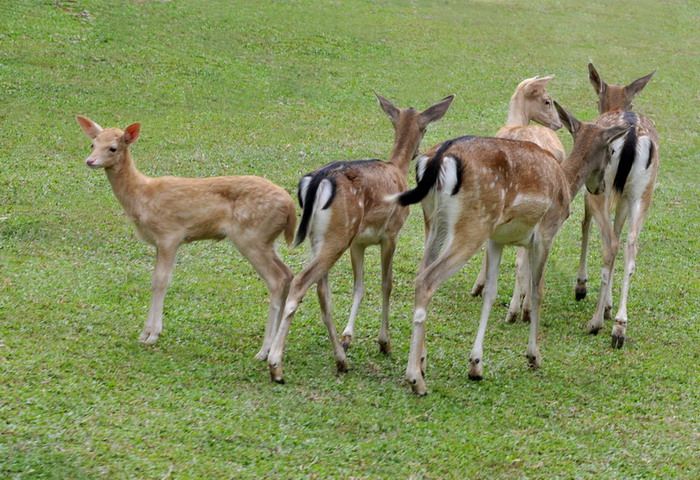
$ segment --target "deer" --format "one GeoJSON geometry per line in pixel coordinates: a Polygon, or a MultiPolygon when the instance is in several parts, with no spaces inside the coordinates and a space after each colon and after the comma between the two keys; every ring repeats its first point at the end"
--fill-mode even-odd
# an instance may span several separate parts
{"type": "Polygon", "coordinates": [[[639,78],[627,85],[613,85],[605,83],[600,77],[593,64],[589,63],[589,79],[598,97],[598,108],[600,116],[595,122],[602,126],[627,125],[631,127],[627,135],[612,145],[612,159],[605,174],[606,192],[596,195],[586,192],[584,196],[584,211],[580,260],[575,291],[575,300],[585,299],[587,292],[587,253],[591,222],[591,217],[595,219],[601,233],[604,266],[596,310],[587,327],[588,333],[597,334],[603,327],[604,319],[610,319],[612,311],[612,285],[615,259],[620,245],[621,234],[624,224],[628,224],[627,242],[624,252],[624,270],[619,305],[613,325],[611,343],[613,348],[623,348],[628,321],[627,308],[631,277],[635,271],[638,248],[638,239],[649,210],[659,168],[659,138],[653,122],[646,117],[632,111],[632,101],[645,87],[655,72],[639,78]],[[611,220],[611,211],[615,209],[614,221],[611,220]]]}
{"type": "Polygon", "coordinates": [[[415,188],[386,199],[404,206],[421,202],[425,218],[430,219],[423,257],[419,265],[416,279],[413,325],[406,379],[418,396],[427,395],[425,375],[427,365],[426,332],[427,308],[437,288],[455,273],[486,243],[487,267],[482,309],[476,339],[469,358],[469,378],[476,381],[483,379],[483,344],[489,314],[497,294],[497,278],[502,250],[505,245],[515,245],[527,248],[529,265],[527,280],[531,294],[531,314],[530,331],[526,354],[530,367],[534,369],[541,367],[541,356],[538,345],[540,310],[543,293],[543,273],[550,249],[556,234],[570,213],[570,204],[583,184],[593,193],[600,193],[603,187],[603,174],[610,158],[608,146],[627,132],[630,127],[619,125],[608,127],[579,121],[576,117],[555,102],[559,117],[574,138],[573,150],[561,165],[553,155],[532,143],[506,139],[463,136],[440,143],[418,158],[416,166],[418,182],[415,188]]]}
{"type": "MultiPolygon", "coordinates": [[[[498,130],[496,137],[532,142],[550,152],[560,164],[565,158],[564,148],[555,131],[563,127],[550,95],[545,89],[546,85],[553,79],[555,75],[549,75],[544,77],[535,77],[523,80],[517,87],[510,100],[506,124],[498,130]],[[529,124],[533,120],[541,125],[529,124]]],[[[528,262],[526,249],[519,247],[517,251],[515,284],[506,319],[508,323],[516,322],[522,310],[522,321],[529,322],[530,316],[530,303],[525,281],[527,277],[527,268],[528,262]]],[[[484,256],[481,268],[470,294],[475,297],[480,295],[484,287],[486,274],[486,257],[484,256]]]]}
{"type": "Polygon", "coordinates": [[[302,177],[298,185],[298,197],[302,212],[294,244],[299,246],[308,235],[311,244],[312,258],[305,268],[293,278],[284,309],[284,313],[268,357],[271,381],[284,384],[282,365],[284,348],[294,314],[309,288],[316,283],[322,320],[328,331],[338,372],[343,373],[348,370],[346,350],[352,337],[355,318],[364,294],[363,269],[365,249],[371,245],[380,245],[382,305],[381,325],[378,340],[381,352],[389,354],[391,350],[389,331],[389,305],[393,282],[392,263],[398,235],[409,213],[409,208],[384,202],[385,196],[406,190],[409,164],[417,155],[420,143],[429,124],[439,120],[445,115],[455,96],[446,97],[423,111],[399,108],[380,95],[376,94],[380,107],[389,118],[395,130],[394,144],[387,162],[376,159],[330,163],[302,177]],[[348,248],[354,275],[353,300],[348,325],[343,334],[343,346],[337,338],[331,307],[331,296],[329,286],[329,271],[348,248]]]}
{"type": "Polygon", "coordinates": [[[200,240],[222,240],[227,238],[245,256],[265,282],[269,291],[269,305],[268,318],[262,346],[255,358],[261,360],[266,359],[281,316],[283,306],[293,275],[276,251],[275,241],[283,232],[288,244],[292,241],[296,223],[296,212],[293,200],[284,189],[263,178],[252,176],[225,176],[205,178],[150,177],[140,172],[132,159],[130,147],[140,136],[141,127],[139,123],[131,123],[123,131],[117,128],[104,128],[86,117],[76,116],[78,123],[88,137],[92,140],[91,153],[86,160],[87,167],[104,170],[115,196],[136,228],[137,235],[144,241],[156,247],[156,263],[152,275],[150,308],[139,340],[148,346],[156,343],[163,329],[162,319],[164,298],[175,265],[177,250],[182,244],[200,240]]]}

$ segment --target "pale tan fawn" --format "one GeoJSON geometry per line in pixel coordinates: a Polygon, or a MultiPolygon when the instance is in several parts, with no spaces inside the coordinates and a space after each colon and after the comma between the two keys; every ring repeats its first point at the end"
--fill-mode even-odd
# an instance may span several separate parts
{"type": "Polygon", "coordinates": [[[655,72],[635,80],[628,85],[609,85],[602,80],[592,63],[588,64],[590,81],[598,96],[600,117],[595,122],[603,126],[628,125],[632,127],[627,135],[612,145],[612,159],[605,175],[606,190],[598,196],[585,192],[585,210],[582,226],[582,238],[581,255],[575,293],[577,301],[585,298],[587,291],[587,251],[591,221],[594,217],[601,233],[604,266],[596,311],[588,325],[588,332],[596,334],[603,328],[604,319],[611,318],[614,263],[620,243],[621,234],[624,224],[628,224],[627,242],[624,254],[624,268],[619,306],[612,330],[612,348],[620,348],[624,345],[628,321],[627,304],[631,277],[635,270],[638,250],[638,238],[649,210],[660,163],[658,134],[652,121],[646,117],[632,112],[632,100],[642,91],[655,72]],[[613,208],[615,212],[614,222],[610,219],[613,208]]]}
{"type": "Polygon", "coordinates": [[[395,129],[395,142],[388,161],[371,160],[331,163],[303,177],[299,183],[298,194],[303,211],[295,243],[300,244],[308,234],[313,254],[311,262],[293,279],[281,322],[268,358],[271,380],[278,383],[284,383],[282,368],[283,352],[293,316],[309,288],[316,283],[323,324],[327,327],[338,371],[345,372],[348,368],[345,350],[351,339],[355,317],[364,292],[363,277],[364,250],[370,245],[380,245],[382,276],[382,314],[379,342],[381,351],[388,353],[390,349],[389,326],[389,304],[392,288],[392,262],[398,235],[409,212],[408,208],[383,201],[384,196],[406,190],[410,162],[417,154],[420,143],[428,125],[443,118],[455,96],[448,96],[422,112],[412,108],[399,109],[382,96],[377,95],[380,106],[390,119],[395,129]],[[354,296],[348,327],[342,336],[345,347],[338,341],[332,316],[328,272],[347,249],[350,249],[354,278],[354,296]]]}
{"type": "Polygon", "coordinates": [[[276,331],[293,274],[277,254],[274,242],[283,232],[288,243],[292,242],[296,221],[295,207],[291,196],[282,188],[263,178],[252,176],[227,176],[206,178],[150,177],[139,172],[134,164],[129,148],[140,136],[140,123],[133,123],[122,130],[115,128],[102,129],[99,125],[87,118],[78,115],[77,121],[92,142],[92,152],[85,162],[91,169],[103,168],[116,197],[135,226],[140,239],[156,247],[156,263],[152,278],[152,293],[149,311],[140,339],[145,344],[155,344],[162,331],[163,302],[175,263],[177,250],[184,243],[205,239],[220,240],[228,238],[249,261],[266,283],[270,296],[268,319],[262,347],[255,358],[265,360],[276,331]]]}
{"type": "MultiPolygon", "coordinates": [[[[564,148],[555,131],[563,127],[550,95],[546,90],[546,85],[555,77],[552,75],[543,77],[535,77],[523,80],[517,87],[510,100],[506,124],[498,130],[496,137],[525,141],[530,141],[553,154],[560,164],[565,158],[564,148]],[[530,124],[531,120],[541,125],[530,124]]],[[[523,322],[529,322],[530,312],[530,297],[526,282],[528,265],[527,252],[526,248],[518,247],[516,261],[516,274],[513,292],[505,322],[516,322],[521,312],[523,322]]],[[[484,255],[482,266],[471,292],[471,296],[479,296],[483,290],[486,274],[486,256],[484,255]]]]}
{"type": "Polygon", "coordinates": [[[438,144],[419,159],[417,164],[418,182],[416,188],[395,197],[400,205],[422,202],[425,217],[430,219],[424,254],[417,273],[412,335],[406,376],[415,393],[422,396],[427,393],[424,377],[427,365],[426,332],[427,307],[437,288],[460,268],[487,242],[487,270],[479,328],[469,361],[469,378],[476,380],[483,378],[483,343],[489,314],[497,293],[497,277],[503,245],[523,246],[528,250],[531,298],[531,320],[527,356],[530,366],[537,369],[541,363],[538,340],[544,269],[554,237],[570,213],[570,203],[584,183],[592,191],[598,194],[602,185],[602,177],[610,156],[607,146],[627,132],[628,126],[603,127],[592,123],[583,123],[555,103],[560,117],[574,138],[573,151],[563,163],[559,164],[553,155],[530,142],[465,136],[438,144]]]}

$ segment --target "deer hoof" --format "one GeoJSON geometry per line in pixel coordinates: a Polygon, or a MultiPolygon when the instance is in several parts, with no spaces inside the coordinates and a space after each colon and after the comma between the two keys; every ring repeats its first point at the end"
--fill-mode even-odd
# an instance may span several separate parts
{"type": "Polygon", "coordinates": [[[507,314],[505,321],[507,323],[516,323],[518,320],[519,313],[517,312],[513,312],[509,311],[507,314]]]}
{"type": "Polygon", "coordinates": [[[344,360],[336,360],[337,371],[339,374],[342,373],[346,373],[349,371],[349,367],[348,363],[346,359],[342,359],[344,360]]]}
{"type": "Polygon", "coordinates": [[[576,301],[579,301],[584,300],[587,294],[587,288],[586,281],[581,282],[579,281],[576,286],[575,291],[575,297],[576,301]]]}
{"type": "Polygon", "coordinates": [[[385,341],[379,340],[379,348],[380,352],[387,355],[391,354],[391,346],[389,341],[387,340],[385,341]]]}
{"type": "Polygon", "coordinates": [[[481,295],[484,287],[484,284],[475,284],[473,288],[469,294],[473,297],[477,297],[481,295]]]}
{"type": "Polygon", "coordinates": [[[531,311],[529,310],[523,310],[523,312],[522,321],[525,323],[530,323],[531,321],[531,311]]]}
{"type": "Polygon", "coordinates": [[[469,379],[475,381],[481,381],[483,378],[483,363],[480,358],[473,359],[471,357],[469,363],[470,365],[468,375],[469,379]]]}
{"type": "Polygon", "coordinates": [[[614,334],[612,336],[612,348],[615,349],[620,349],[623,347],[625,340],[625,335],[623,334],[620,335],[614,334]]]}

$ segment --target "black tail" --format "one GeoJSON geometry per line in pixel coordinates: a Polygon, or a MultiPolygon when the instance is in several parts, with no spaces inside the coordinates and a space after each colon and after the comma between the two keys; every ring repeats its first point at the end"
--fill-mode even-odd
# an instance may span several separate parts
{"type": "Polygon", "coordinates": [[[302,214],[300,222],[293,245],[293,248],[302,243],[308,234],[309,223],[313,212],[317,191],[322,180],[327,179],[331,182],[332,194],[322,209],[328,208],[331,204],[334,198],[336,185],[334,179],[321,175],[312,176],[303,198],[302,185],[303,179],[309,176],[302,178],[298,185],[298,190],[297,194],[300,205],[302,208],[302,214]]]}
{"type": "Polygon", "coordinates": [[[626,135],[622,149],[620,153],[618,167],[613,183],[613,188],[617,193],[622,193],[628,177],[636,157],[637,139],[636,128],[637,120],[637,116],[632,112],[625,111],[623,114],[626,121],[633,126],[626,135]]]}
{"type": "MultiPolygon", "coordinates": [[[[462,136],[444,142],[438,149],[432,158],[428,162],[423,172],[422,176],[418,181],[416,187],[401,194],[397,199],[398,203],[403,206],[414,204],[423,200],[438,182],[443,158],[448,150],[454,143],[469,140],[475,138],[474,136],[462,136]]],[[[458,161],[458,182],[452,194],[456,194],[461,184],[461,162],[458,161]]]]}

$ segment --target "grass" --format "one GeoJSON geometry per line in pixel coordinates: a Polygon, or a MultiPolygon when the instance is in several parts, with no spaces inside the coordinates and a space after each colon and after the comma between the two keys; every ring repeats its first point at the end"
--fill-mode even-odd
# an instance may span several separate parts
{"type": "MultiPolygon", "coordinates": [[[[338,2],[50,1],[0,2],[0,77],[2,137],[0,144],[0,478],[695,478],[700,475],[699,276],[699,119],[692,106],[697,100],[699,6],[691,2],[427,1],[338,2]],[[144,174],[192,176],[257,173],[293,191],[301,175],[331,160],[387,158],[392,129],[373,98],[373,88],[401,106],[424,108],[451,92],[459,96],[444,119],[430,128],[422,147],[462,134],[492,135],[506,117],[507,100],[520,79],[555,73],[549,92],[581,119],[594,120],[597,108],[585,67],[592,59],[606,82],[624,83],[659,68],[635,107],[655,121],[662,139],[662,168],[652,210],[644,230],[630,304],[629,340],[621,351],[610,350],[608,330],[594,338],[584,333],[596,295],[578,303],[573,300],[582,207],[580,196],[557,239],[547,269],[542,335],[543,369],[529,372],[524,357],[528,326],[503,324],[513,276],[513,251],[504,256],[499,299],[486,335],[484,381],[468,382],[466,367],[481,304],[467,294],[480,264],[477,258],[439,289],[429,310],[429,397],[417,399],[404,382],[415,270],[422,252],[421,215],[415,208],[400,238],[396,260],[392,318],[393,356],[381,356],[375,343],[381,306],[378,254],[367,252],[367,292],[350,352],[351,372],[337,377],[313,292],[294,319],[285,360],[286,386],[270,384],[266,365],[252,360],[263,337],[266,290],[248,263],[227,244],[201,243],[183,247],[165,307],[165,332],[155,347],[144,347],[136,341],[147,310],[153,250],[137,241],[103,174],[84,167],[89,145],[73,116],[85,114],[106,127],[142,122],[142,136],[132,151],[144,174]]],[[[331,271],[335,318],[342,325],[351,305],[351,274],[347,256],[331,271]]],[[[601,264],[597,236],[591,247],[591,291],[596,292],[601,264]]],[[[280,250],[295,272],[308,260],[307,247],[293,250],[280,250]]]]}

